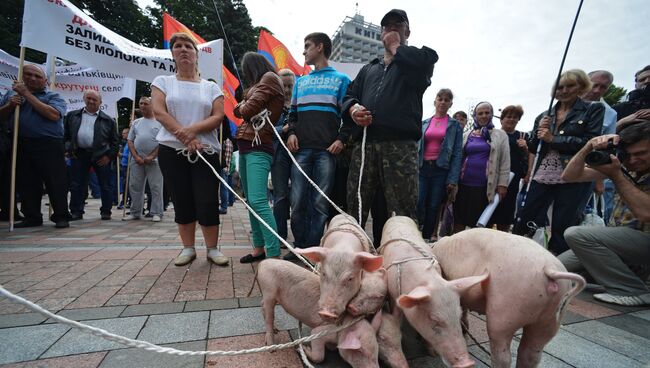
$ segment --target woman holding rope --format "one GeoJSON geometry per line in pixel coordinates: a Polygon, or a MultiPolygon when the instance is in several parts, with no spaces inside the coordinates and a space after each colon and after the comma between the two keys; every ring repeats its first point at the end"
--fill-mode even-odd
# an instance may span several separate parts
{"type": "MultiPolygon", "coordinates": [[[[240,155],[240,173],[243,190],[249,204],[260,217],[277,232],[277,226],[267,198],[267,181],[274,151],[273,145],[274,125],[280,117],[284,104],[284,95],[282,81],[266,58],[260,54],[253,52],[248,52],[243,56],[241,68],[243,72],[243,80],[248,88],[244,94],[244,99],[234,109],[235,116],[243,118],[244,122],[237,129],[236,137],[240,155]],[[260,119],[257,115],[266,110],[270,113],[267,119],[260,119]]],[[[253,243],[253,252],[239,259],[241,263],[250,263],[270,257],[278,258],[280,254],[279,240],[259,222],[253,215],[249,213],[252,231],[253,243]]]]}
{"type": "Polygon", "coordinates": [[[203,161],[197,161],[196,151],[200,151],[205,158],[215,167],[219,167],[219,151],[221,147],[217,139],[217,131],[224,117],[224,100],[222,92],[218,85],[200,78],[198,70],[198,50],[196,42],[186,33],[176,33],[171,36],[170,45],[177,71],[175,75],[156,77],[152,83],[152,98],[155,117],[163,127],[157,135],[159,145],[159,163],[165,182],[168,186],[174,203],[175,219],[184,248],[175,261],[176,266],[186,265],[196,258],[195,243],[195,229],[197,220],[201,228],[207,249],[207,260],[223,267],[229,263],[229,259],[217,249],[219,217],[218,192],[219,188],[218,183],[211,170],[203,161]]]}
{"type": "MultiPolygon", "coordinates": [[[[562,72],[558,85],[553,87],[552,94],[557,101],[549,117],[545,111],[535,119],[532,136],[528,141],[528,148],[531,153],[537,152],[537,145],[542,144],[537,166],[533,168],[533,174],[525,205],[521,211],[520,218],[512,232],[523,236],[529,232],[529,222],[545,213],[553,202],[553,209],[549,247],[552,252],[559,254],[569,249],[563,235],[566,229],[579,223],[591,192],[591,183],[566,183],[561,178],[561,174],[571,158],[592,138],[601,134],[605,107],[599,102],[592,103],[583,101],[579,96],[583,95],[591,89],[592,83],[584,71],[577,69],[562,72]]],[[[535,224],[539,227],[545,224],[535,224]]]]}

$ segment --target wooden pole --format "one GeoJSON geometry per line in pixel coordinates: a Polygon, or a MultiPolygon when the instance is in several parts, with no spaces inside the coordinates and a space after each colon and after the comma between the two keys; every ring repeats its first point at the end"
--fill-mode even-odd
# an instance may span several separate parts
{"type": "MultiPolygon", "coordinates": [[[[17,153],[18,135],[19,123],[20,105],[15,108],[14,116],[13,139],[11,169],[10,192],[9,217],[9,224],[10,222],[9,232],[13,231],[15,215],[14,211],[15,207],[15,197],[16,171],[17,153]]],[[[23,69],[25,56],[25,47],[21,47],[20,51],[19,62],[18,81],[22,82],[23,69]]]]}
{"type": "MultiPolygon", "coordinates": [[[[56,57],[48,54],[49,64],[50,68],[49,73],[50,84],[49,87],[50,91],[54,91],[55,87],[56,77],[56,57]]],[[[52,199],[48,197],[49,198],[48,207],[48,218],[52,218],[52,199]]]]}
{"type": "MultiPolygon", "coordinates": [[[[123,207],[123,218],[126,217],[126,207],[128,199],[128,190],[130,173],[131,161],[131,154],[129,150],[129,156],[127,160],[127,167],[125,181],[125,185],[123,207]]],[[[135,115],[135,98],[132,102],[131,116],[130,119],[129,128],[131,128],[135,115]]]]}

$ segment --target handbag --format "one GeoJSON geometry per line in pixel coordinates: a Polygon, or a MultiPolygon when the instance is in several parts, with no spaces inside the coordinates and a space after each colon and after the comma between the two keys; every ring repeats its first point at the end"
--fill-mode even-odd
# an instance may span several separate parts
{"type": "Polygon", "coordinates": [[[584,218],[580,225],[581,226],[587,226],[591,227],[600,226],[606,226],[604,221],[602,217],[597,214],[598,203],[600,204],[600,208],[604,209],[604,195],[598,195],[598,199],[596,198],[596,194],[592,193],[590,200],[592,207],[592,212],[585,214],[584,218]]]}

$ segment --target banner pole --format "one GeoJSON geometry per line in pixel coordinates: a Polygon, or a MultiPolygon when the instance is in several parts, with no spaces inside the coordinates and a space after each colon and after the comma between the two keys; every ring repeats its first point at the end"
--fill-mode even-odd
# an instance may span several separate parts
{"type": "MultiPolygon", "coordinates": [[[[18,135],[19,123],[20,105],[15,107],[14,117],[13,138],[12,153],[11,168],[10,191],[9,218],[9,230],[11,233],[14,229],[15,209],[16,204],[15,200],[16,180],[16,171],[17,153],[18,135]]],[[[21,47],[20,50],[18,77],[18,82],[22,82],[23,70],[25,55],[25,47],[21,47]]]]}
{"type": "MultiPolygon", "coordinates": [[[[117,202],[119,206],[121,191],[120,171],[121,161],[120,163],[121,152],[118,152],[116,164],[117,182],[116,181],[117,193],[117,202]]],[[[115,102],[116,118],[115,116],[116,128],[117,132],[120,138],[121,138],[121,133],[119,129],[119,112],[117,104],[117,102],[115,102]]]]}
{"type": "MultiPolygon", "coordinates": [[[[54,91],[55,87],[56,79],[56,56],[55,56],[48,54],[48,61],[50,68],[49,73],[50,83],[49,87],[50,91],[54,91]]],[[[48,206],[48,218],[52,218],[52,208],[51,199],[49,199],[48,206]]]]}

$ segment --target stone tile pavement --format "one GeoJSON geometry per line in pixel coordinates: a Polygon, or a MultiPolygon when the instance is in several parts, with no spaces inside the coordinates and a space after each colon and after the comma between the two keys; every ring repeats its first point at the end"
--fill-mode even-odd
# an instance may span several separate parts
{"type": "MultiPolygon", "coordinates": [[[[121,222],[121,211],[114,211],[112,221],[99,220],[98,201],[90,199],[85,220],[74,222],[69,229],[55,229],[50,222],[41,227],[7,232],[8,223],[0,223],[0,283],[6,288],[60,315],[122,335],[184,350],[236,350],[262,346],[264,342],[264,326],[260,305],[260,292],[256,285],[248,297],[254,275],[254,267],[238,264],[238,258],[249,252],[251,242],[248,215],[239,201],[222,217],[221,238],[224,253],[234,259],[228,267],[217,267],[206,262],[201,233],[197,232],[198,259],[186,267],[175,267],[172,261],[181,248],[171,208],[160,223],[145,221],[121,222]]],[[[294,350],[233,357],[176,357],[133,349],[70,329],[4,299],[0,299],[0,366],[5,367],[230,367],[301,367],[302,363],[294,350]]],[[[594,301],[589,292],[583,292],[570,305],[559,333],[545,350],[541,367],[650,367],[650,309],[617,307],[594,301]]],[[[427,355],[417,337],[407,332],[403,345],[411,367],[444,367],[442,360],[427,355]]],[[[278,306],[276,312],[277,342],[285,342],[297,338],[297,322],[278,306]]],[[[481,345],[489,347],[483,316],[470,315],[470,329],[481,345]]],[[[481,368],[490,363],[487,355],[468,339],[469,350],[481,368]]],[[[346,364],[332,351],[320,367],[340,367],[346,364]]],[[[513,355],[519,341],[513,341],[513,355]]]]}

